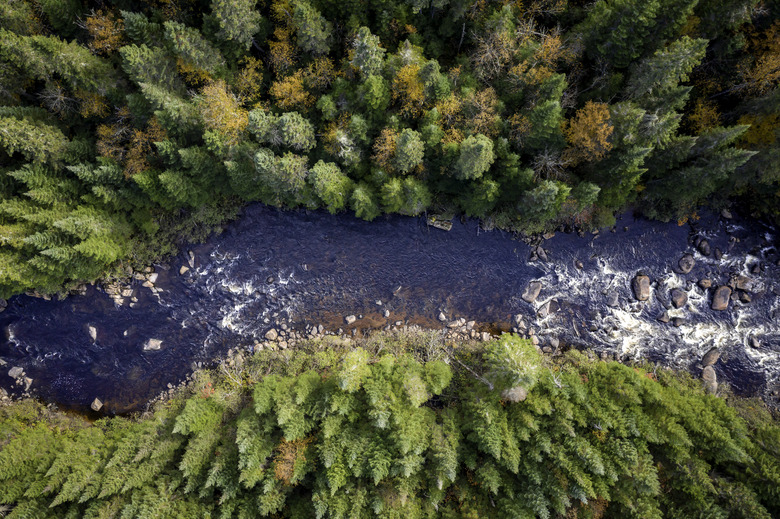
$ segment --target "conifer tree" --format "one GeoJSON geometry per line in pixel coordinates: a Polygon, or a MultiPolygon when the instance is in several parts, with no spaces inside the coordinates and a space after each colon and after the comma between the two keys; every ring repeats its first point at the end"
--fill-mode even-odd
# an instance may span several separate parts
{"type": "Polygon", "coordinates": [[[253,36],[259,31],[262,18],[260,14],[256,9],[256,0],[211,0],[211,15],[216,19],[219,29],[216,35],[220,39],[234,42],[242,48],[247,50],[251,45],[253,36]]]}
{"type": "Polygon", "coordinates": [[[458,159],[455,165],[455,176],[459,179],[478,179],[489,170],[495,158],[493,151],[493,142],[487,137],[481,134],[474,136],[470,136],[461,143],[458,159]]]}
{"type": "Polygon", "coordinates": [[[363,76],[367,78],[373,75],[381,75],[385,52],[378,37],[372,34],[368,27],[361,27],[358,31],[353,44],[354,54],[351,64],[359,70],[363,76]]]}
{"type": "Polygon", "coordinates": [[[329,212],[333,214],[337,213],[345,208],[350,197],[353,186],[353,182],[333,163],[325,163],[321,159],[312,168],[308,177],[313,186],[315,194],[324,202],[329,212]]]}
{"type": "Polygon", "coordinates": [[[324,18],[320,12],[304,0],[295,0],[293,15],[293,19],[296,29],[297,44],[303,51],[308,52],[316,56],[327,54],[330,46],[331,35],[333,28],[332,24],[324,18]]]}

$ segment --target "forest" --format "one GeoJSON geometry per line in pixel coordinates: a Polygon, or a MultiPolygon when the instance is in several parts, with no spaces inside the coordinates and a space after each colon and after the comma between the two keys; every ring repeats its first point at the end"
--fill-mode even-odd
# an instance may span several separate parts
{"type": "Polygon", "coordinates": [[[129,265],[142,265],[175,251],[178,243],[203,237],[250,202],[352,213],[369,221],[384,213],[479,216],[485,225],[532,234],[560,226],[599,227],[613,225],[615,212],[631,208],[649,217],[686,222],[705,204],[718,208],[733,204],[743,213],[777,219],[780,214],[780,27],[778,2],[753,0],[477,0],[143,0],[4,0],[0,6],[0,298],[30,290],[51,292],[129,265]]]}
{"type": "Polygon", "coordinates": [[[616,518],[659,519],[663,517],[772,519],[780,514],[780,428],[760,401],[707,394],[699,380],[648,364],[629,366],[572,350],[559,358],[543,357],[529,340],[506,334],[488,343],[445,344],[435,332],[392,333],[351,341],[332,337],[312,341],[296,350],[264,350],[251,357],[237,356],[214,370],[198,372],[192,381],[139,417],[111,417],[92,422],[27,400],[0,409],[0,511],[10,518],[215,518],[219,517],[360,518],[616,518]]]}

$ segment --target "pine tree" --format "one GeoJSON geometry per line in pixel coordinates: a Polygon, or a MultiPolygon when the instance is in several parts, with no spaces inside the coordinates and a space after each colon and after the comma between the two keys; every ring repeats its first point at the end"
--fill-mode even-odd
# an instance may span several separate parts
{"type": "Polygon", "coordinates": [[[225,61],[221,54],[205,39],[197,29],[172,21],[166,21],[164,25],[166,41],[176,55],[187,64],[197,69],[203,70],[213,76],[220,76],[225,67],[225,61]]]}
{"type": "Polygon", "coordinates": [[[477,179],[487,172],[495,159],[493,151],[493,143],[489,138],[481,134],[474,136],[470,136],[463,141],[460,146],[460,152],[454,169],[455,177],[461,180],[468,179],[477,179]]]}
{"type": "Polygon", "coordinates": [[[422,163],[424,152],[424,146],[419,133],[413,130],[406,128],[397,135],[395,145],[395,150],[393,158],[393,163],[396,170],[402,173],[407,173],[422,163]]]}
{"type": "Polygon", "coordinates": [[[353,187],[353,183],[348,176],[341,172],[337,165],[333,163],[326,163],[320,160],[311,169],[308,179],[312,183],[315,195],[324,202],[326,207],[332,215],[344,209],[348,203],[353,187]]]}
{"type": "Polygon", "coordinates": [[[354,53],[351,65],[358,69],[365,78],[375,75],[381,75],[384,60],[385,50],[381,45],[379,38],[371,33],[369,27],[360,27],[354,40],[353,45],[354,53]]]}
{"type": "Polygon", "coordinates": [[[329,53],[331,35],[333,27],[329,21],[325,19],[319,11],[304,0],[296,0],[294,4],[293,18],[293,22],[296,28],[297,45],[305,52],[308,52],[316,56],[329,53]]]}
{"type": "Polygon", "coordinates": [[[220,39],[234,42],[243,49],[248,49],[251,45],[253,37],[260,29],[262,18],[255,8],[256,0],[211,0],[211,11],[219,26],[219,30],[216,35],[220,39]]]}

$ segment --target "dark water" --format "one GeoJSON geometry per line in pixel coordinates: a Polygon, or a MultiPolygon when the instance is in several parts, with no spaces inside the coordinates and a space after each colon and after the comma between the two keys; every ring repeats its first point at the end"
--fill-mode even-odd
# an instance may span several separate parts
{"type": "Polygon", "coordinates": [[[135,307],[117,305],[98,288],[62,301],[46,301],[25,296],[14,297],[0,319],[5,336],[0,346],[0,358],[7,362],[0,372],[0,385],[15,389],[6,371],[20,365],[33,380],[32,389],[44,399],[83,408],[99,396],[110,413],[138,409],[146,400],[184,377],[196,362],[206,362],[238,346],[250,346],[279,321],[301,328],[306,324],[322,324],[328,329],[347,328],[342,317],[348,314],[362,315],[353,328],[378,328],[399,320],[439,328],[438,313],[477,320],[484,327],[507,329],[519,312],[545,343],[551,337],[613,353],[620,358],[649,358],[670,366],[696,370],[696,361],[714,345],[725,353],[716,368],[722,380],[728,380],[739,392],[771,394],[780,379],[780,281],[776,230],[751,221],[725,220],[710,214],[693,226],[644,221],[623,215],[614,231],[594,235],[558,234],[542,243],[549,261],[528,261],[533,248],[501,231],[482,232],[475,221],[456,222],[449,233],[428,227],[421,219],[389,217],[369,223],[347,216],[334,216],[319,212],[285,212],[257,205],[247,209],[241,219],[206,244],[193,247],[196,267],[179,276],[179,266],[188,264],[186,251],[170,263],[170,271],[158,265],[160,297],[134,280],[135,307]],[[709,310],[710,294],[694,285],[688,287],[689,302],[685,309],[671,309],[669,315],[685,318],[679,327],[657,321],[672,288],[683,288],[705,276],[720,285],[736,274],[748,275],[753,284],[752,303],[732,302],[727,312],[709,310]],[[645,303],[636,303],[631,296],[630,280],[640,269],[654,281],[653,296],[645,303]],[[721,261],[699,255],[691,243],[695,232],[726,253],[721,261]],[[525,303],[520,296],[530,280],[541,280],[544,287],[535,304],[525,303]],[[696,268],[686,276],[672,271],[684,252],[696,253],[696,268]],[[143,345],[149,338],[162,339],[160,351],[144,351],[143,345]],[[551,314],[541,319],[536,313],[551,300],[551,314]],[[97,341],[91,341],[89,326],[97,328],[97,341]],[[753,335],[760,341],[760,348],[748,346],[753,335]],[[617,294],[617,308],[607,304],[617,294]],[[756,264],[763,269],[759,274],[750,272],[756,264]]]}

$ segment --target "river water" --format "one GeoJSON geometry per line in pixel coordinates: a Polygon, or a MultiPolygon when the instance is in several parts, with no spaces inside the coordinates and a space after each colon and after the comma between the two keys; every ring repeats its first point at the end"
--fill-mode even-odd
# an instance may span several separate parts
{"type": "Polygon", "coordinates": [[[723,352],[716,368],[720,381],[728,381],[737,392],[775,398],[780,382],[780,267],[778,263],[778,230],[754,221],[706,214],[693,225],[653,222],[623,214],[614,229],[592,234],[558,233],[542,243],[548,261],[531,259],[534,248],[503,231],[482,231],[476,221],[455,222],[450,232],[428,227],[423,219],[389,216],[368,223],[346,215],[333,216],[323,212],[284,211],[253,204],[220,235],[192,248],[195,267],[181,275],[178,268],[189,263],[186,249],[167,266],[157,266],[159,295],[134,281],[135,306],[117,304],[99,288],[90,287],[87,294],[53,302],[23,295],[12,298],[0,321],[5,334],[0,343],[0,386],[19,392],[7,370],[19,365],[33,381],[31,390],[45,400],[83,409],[97,396],[105,402],[105,412],[124,412],[141,408],[148,399],[184,378],[196,362],[207,363],[235,347],[249,347],[282,321],[299,330],[307,324],[323,324],[326,329],[348,328],[342,318],[350,313],[361,317],[350,328],[380,328],[399,321],[437,328],[439,314],[476,320],[482,329],[507,330],[518,313],[546,345],[553,336],[565,344],[588,346],[623,359],[644,358],[697,373],[699,358],[714,346],[723,352]],[[702,278],[711,279],[716,287],[738,274],[749,280],[751,302],[733,301],[725,312],[710,310],[711,292],[695,285],[702,278]],[[639,270],[653,280],[650,300],[640,303],[633,299],[630,282],[639,270]],[[725,253],[720,260],[699,254],[692,242],[697,235],[725,253]],[[669,308],[669,290],[682,287],[690,298],[682,309],[669,308]],[[532,280],[542,281],[542,292],[532,305],[520,297],[532,280]],[[693,253],[697,264],[689,274],[680,274],[676,264],[684,253],[693,253]],[[145,351],[143,345],[151,338],[163,341],[159,351],[145,351]],[[656,320],[665,309],[678,326],[656,320]],[[88,327],[98,330],[93,342],[88,327]],[[542,308],[551,310],[541,318],[542,308]]]}

